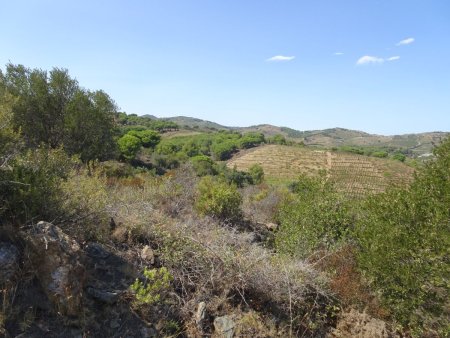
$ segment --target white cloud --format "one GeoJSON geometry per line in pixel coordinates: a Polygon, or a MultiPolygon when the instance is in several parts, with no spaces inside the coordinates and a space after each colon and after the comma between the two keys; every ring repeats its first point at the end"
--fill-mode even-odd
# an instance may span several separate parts
{"type": "Polygon", "coordinates": [[[400,56],[393,56],[386,59],[388,61],[395,61],[400,59],[400,56]]]}
{"type": "Polygon", "coordinates": [[[273,62],[284,62],[291,61],[296,57],[294,56],[288,56],[276,55],[278,56],[274,56],[266,60],[266,61],[273,62]]]}
{"type": "Polygon", "coordinates": [[[412,43],[416,40],[413,38],[405,38],[407,39],[402,40],[396,44],[398,46],[403,45],[407,45],[412,43]]]}
{"type": "Polygon", "coordinates": [[[359,65],[369,64],[372,63],[376,64],[379,63],[383,63],[385,59],[374,56],[367,56],[367,55],[358,59],[356,64],[359,65]]]}
{"type": "Polygon", "coordinates": [[[342,52],[336,52],[333,54],[339,56],[340,55],[344,55],[344,53],[342,52]]]}

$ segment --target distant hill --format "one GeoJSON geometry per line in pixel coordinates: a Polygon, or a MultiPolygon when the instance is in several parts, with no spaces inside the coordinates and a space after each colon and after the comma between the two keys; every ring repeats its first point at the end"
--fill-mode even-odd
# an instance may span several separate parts
{"type": "MultiPolygon", "coordinates": [[[[302,142],[306,145],[330,149],[334,147],[349,146],[361,147],[390,148],[404,151],[415,157],[422,156],[426,156],[430,154],[434,145],[439,143],[440,140],[450,135],[450,132],[429,132],[413,134],[396,135],[388,136],[371,134],[361,131],[352,130],[343,128],[335,128],[320,130],[301,131],[286,127],[280,127],[268,124],[264,124],[247,127],[230,127],[221,125],[217,123],[201,119],[183,116],[175,116],[177,117],[159,118],[162,120],[171,121],[177,123],[181,129],[194,129],[200,131],[223,130],[233,130],[241,132],[260,132],[269,137],[278,134],[285,136],[288,139],[295,142],[302,142]]],[[[150,115],[144,116],[152,119],[157,117],[150,115]]]]}
{"type": "Polygon", "coordinates": [[[185,128],[189,128],[208,129],[227,130],[232,129],[232,128],[220,125],[220,124],[213,122],[205,120],[190,117],[182,116],[175,116],[177,117],[161,118],[162,120],[171,121],[177,123],[181,129],[185,128]]]}

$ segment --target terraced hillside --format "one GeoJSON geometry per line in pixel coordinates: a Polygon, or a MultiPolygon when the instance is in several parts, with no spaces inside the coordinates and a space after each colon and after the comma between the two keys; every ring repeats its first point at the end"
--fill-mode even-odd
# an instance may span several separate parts
{"type": "Polygon", "coordinates": [[[390,185],[405,185],[411,180],[414,169],[400,162],[391,160],[375,158],[359,155],[344,153],[314,150],[303,148],[278,145],[266,145],[254,148],[238,154],[228,162],[227,166],[231,168],[235,166],[241,170],[246,170],[255,163],[259,164],[263,167],[266,177],[270,179],[281,179],[285,180],[294,179],[301,174],[318,175],[320,171],[326,171],[328,179],[332,180],[338,189],[352,196],[358,196],[370,193],[382,192],[390,185]]]}

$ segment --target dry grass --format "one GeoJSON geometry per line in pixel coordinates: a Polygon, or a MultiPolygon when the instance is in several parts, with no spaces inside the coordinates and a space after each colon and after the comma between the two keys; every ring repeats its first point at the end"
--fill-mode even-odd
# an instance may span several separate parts
{"type": "Polygon", "coordinates": [[[278,145],[266,145],[251,150],[230,160],[227,164],[230,168],[235,166],[240,170],[248,170],[253,164],[261,164],[268,180],[293,180],[301,174],[316,175],[325,170],[328,178],[334,182],[337,189],[351,196],[360,196],[368,193],[384,191],[388,186],[408,184],[411,180],[414,170],[406,165],[397,161],[367,157],[360,155],[341,153],[336,153],[325,151],[278,145]]]}
{"type": "MultiPolygon", "coordinates": [[[[120,228],[125,229],[123,239],[128,241],[128,245],[135,243],[145,243],[151,245],[155,251],[161,264],[167,267],[175,278],[175,288],[180,310],[185,325],[193,336],[212,332],[211,322],[196,333],[194,331],[199,329],[194,322],[194,313],[198,302],[203,301],[207,303],[208,316],[214,316],[233,313],[240,309],[245,312],[256,311],[262,316],[277,317],[277,329],[282,337],[292,330],[292,335],[311,332],[324,333],[329,326],[330,318],[327,306],[335,301],[326,290],[326,278],[309,265],[302,261],[281,257],[254,241],[254,234],[240,232],[231,224],[223,224],[210,218],[200,218],[192,210],[192,204],[195,197],[196,175],[186,168],[161,179],[149,177],[141,188],[118,184],[109,187],[107,209],[120,228]]],[[[261,325],[261,332],[274,330],[261,325]]],[[[250,330],[243,325],[242,331],[250,330]]]]}

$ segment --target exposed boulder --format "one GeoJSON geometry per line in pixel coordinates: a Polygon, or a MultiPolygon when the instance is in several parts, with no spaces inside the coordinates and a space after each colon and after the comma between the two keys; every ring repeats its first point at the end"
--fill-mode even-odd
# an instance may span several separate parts
{"type": "Polygon", "coordinates": [[[152,249],[147,245],[145,245],[141,252],[141,258],[146,261],[153,265],[155,264],[155,255],[152,249]]]}
{"type": "Polygon", "coordinates": [[[19,251],[16,246],[10,243],[6,242],[0,242],[0,285],[8,282],[14,276],[18,269],[19,265],[19,260],[20,256],[19,251]]]}
{"type": "Polygon", "coordinates": [[[220,317],[216,317],[214,320],[214,327],[216,335],[215,334],[216,337],[225,338],[233,338],[235,330],[236,325],[232,317],[228,316],[222,316],[220,317]]]}
{"type": "Polygon", "coordinates": [[[72,316],[77,316],[81,313],[83,284],[85,277],[85,271],[83,267],[80,263],[80,248],[77,242],[69,237],[58,227],[50,223],[44,222],[39,222],[33,230],[24,235],[27,244],[28,254],[36,270],[36,275],[44,291],[49,299],[54,305],[58,312],[65,315],[72,316]]]}

